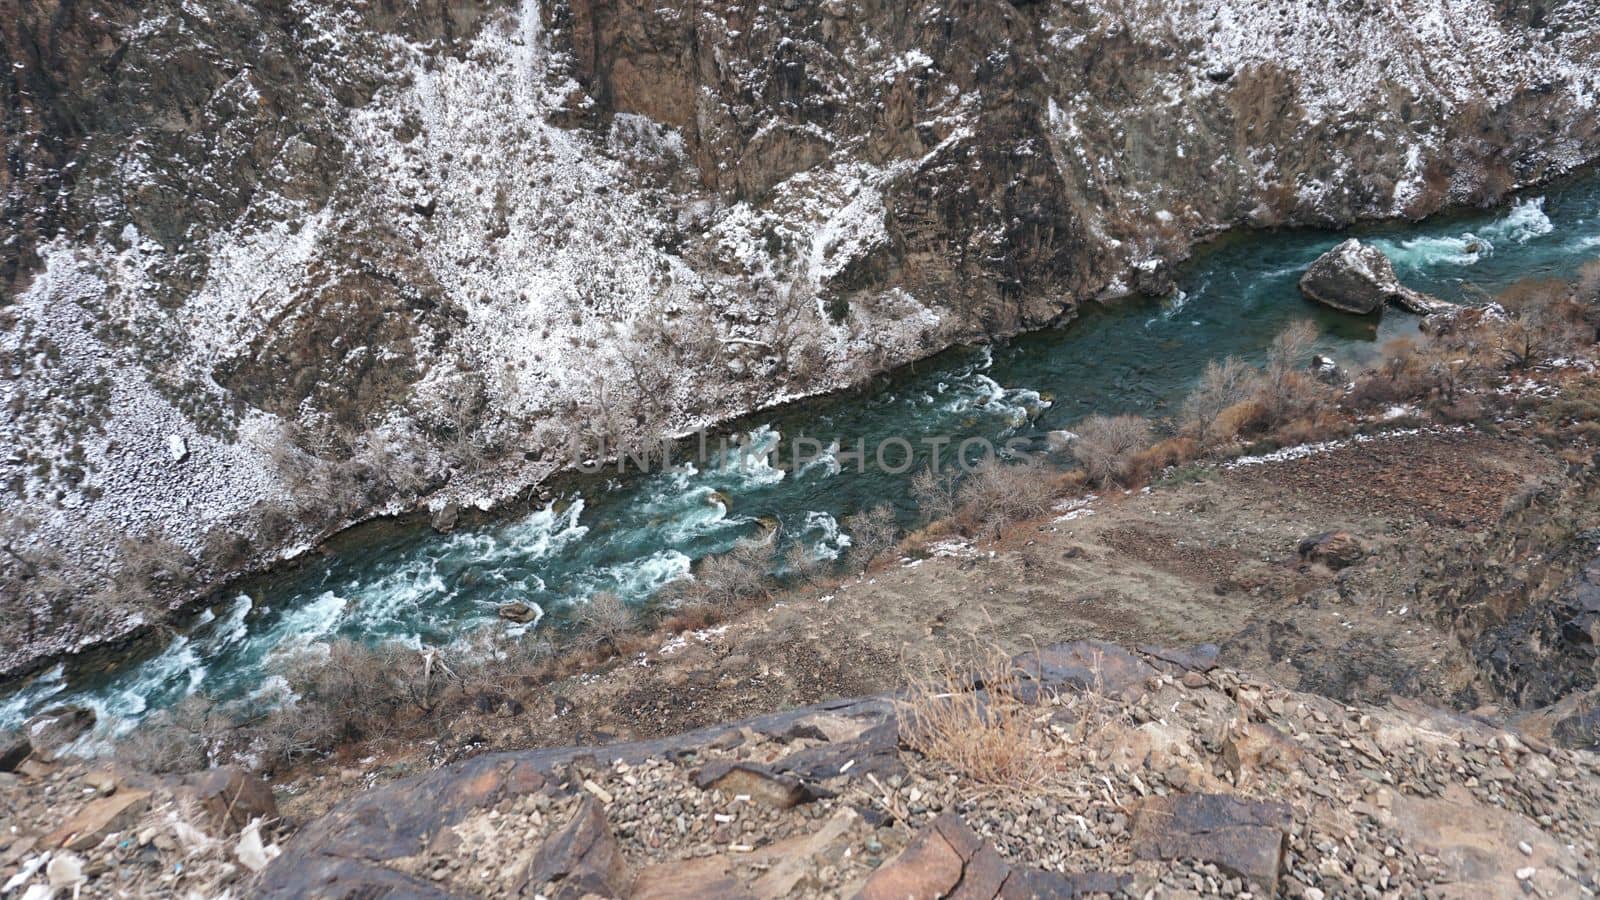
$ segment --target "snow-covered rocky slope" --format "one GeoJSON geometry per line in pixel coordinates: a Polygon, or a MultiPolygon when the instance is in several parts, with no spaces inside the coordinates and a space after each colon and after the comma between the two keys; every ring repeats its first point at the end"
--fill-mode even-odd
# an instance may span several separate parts
{"type": "Polygon", "coordinates": [[[1049,322],[1087,299],[1165,288],[1165,271],[1198,237],[1232,225],[1337,224],[1483,201],[1590,161],[1600,147],[1600,34],[1582,0],[1519,5],[1476,0],[1086,0],[1074,2],[864,3],[649,0],[495,3],[158,0],[137,8],[109,0],[12,2],[0,25],[5,80],[5,241],[0,247],[0,337],[7,628],[0,672],[120,631],[183,592],[181,569],[212,579],[256,564],[375,511],[501,496],[569,461],[572,441],[629,440],[692,428],[792,396],[835,387],[957,342],[1049,322]]]}

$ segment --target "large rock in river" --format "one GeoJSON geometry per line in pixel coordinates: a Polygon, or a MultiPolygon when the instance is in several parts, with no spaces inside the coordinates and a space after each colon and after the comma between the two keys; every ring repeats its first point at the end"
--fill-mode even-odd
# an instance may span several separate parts
{"type": "Polygon", "coordinates": [[[1340,244],[1317,259],[1300,279],[1299,288],[1308,298],[1338,310],[1363,315],[1380,311],[1385,302],[1392,302],[1413,313],[1427,315],[1448,308],[1448,304],[1401,284],[1390,261],[1381,249],[1352,238],[1340,244]]]}

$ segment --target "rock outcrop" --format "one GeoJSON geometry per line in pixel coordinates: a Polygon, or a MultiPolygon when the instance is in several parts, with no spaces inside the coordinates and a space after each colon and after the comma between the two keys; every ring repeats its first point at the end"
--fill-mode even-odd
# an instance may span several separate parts
{"type": "Polygon", "coordinates": [[[1484,722],[1401,701],[1389,708],[1348,706],[1215,666],[1213,650],[1130,652],[1111,645],[1086,643],[1050,648],[1014,662],[1038,690],[1028,699],[1051,761],[1054,790],[993,792],[966,780],[958,762],[930,760],[901,729],[905,708],[889,700],[844,701],[722,725],[665,740],[586,748],[489,754],[361,795],[299,831],[257,885],[264,896],[350,896],[395,889],[437,898],[525,889],[643,898],[827,896],[954,896],[986,898],[1176,891],[1275,896],[1340,896],[1376,882],[1401,893],[1518,897],[1530,889],[1558,896],[1592,888],[1595,813],[1600,811],[1600,761],[1592,754],[1550,748],[1484,722]],[[723,780],[741,766],[763,779],[785,772],[806,790],[797,804],[754,802],[746,783],[723,780]],[[1094,660],[1109,673],[1144,673],[1109,692],[1074,675],[1075,660],[1094,660]]]}
{"type": "Polygon", "coordinates": [[[1401,284],[1387,255],[1379,248],[1351,237],[1315,260],[1299,281],[1300,290],[1310,299],[1340,311],[1363,315],[1380,312],[1386,304],[1392,303],[1418,315],[1428,316],[1448,309],[1450,305],[1401,284]]]}

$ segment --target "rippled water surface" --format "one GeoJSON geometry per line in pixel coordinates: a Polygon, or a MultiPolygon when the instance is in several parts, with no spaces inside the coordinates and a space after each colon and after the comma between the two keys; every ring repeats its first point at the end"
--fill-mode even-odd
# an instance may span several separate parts
{"type": "MultiPolygon", "coordinates": [[[[555,615],[598,590],[611,590],[637,604],[689,570],[693,561],[777,523],[786,540],[803,540],[817,557],[834,557],[850,543],[839,524],[850,512],[885,502],[909,516],[909,476],[859,471],[827,457],[798,470],[786,470],[753,453],[677,472],[584,482],[556,504],[440,535],[422,526],[385,523],[360,528],[289,572],[250,583],[160,650],[66,682],[60,668],[0,698],[0,728],[65,699],[97,709],[100,737],[130,729],[143,715],[197,692],[223,700],[270,694],[283,684],[274,673],[284,660],[338,637],[404,641],[418,646],[448,644],[480,626],[505,627],[494,614],[499,604],[518,599],[555,615]]],[[[1179,274],[1180,293],[1165,302],[1135,301],[1088,313],[1063,329],[1033,334],[999,347],[953,350],[885,379],[872,390],[820,399],[741,423],[742,434],[756,450],[804,433],[821,443],[903,437],[915,446],[934,436],[1041,439],[1091,413],[1132,411],[1162,416],[1181,399],[1208,360],[1231,354],[1258,360],[1274,334],[1294,318],[1315,318],[1323,328],[1322,350],[1357,365],[1388,338],[1415,330],[1416,318],[1391,310],[1381,321],[1341,316],[1303,301],[1295,284],[1305,265],[1345,236],[1320,231],[1238,235],[1205,250],[1179,274]]],[[[1591,179],[1533,196],[1499,212],[1363,231],[1387,251],[1407,284],[1449,300],[1467,303],[1527,276],[1570,276],[1582,262],[1600,255],[1600,181],[1591,179]]]]}

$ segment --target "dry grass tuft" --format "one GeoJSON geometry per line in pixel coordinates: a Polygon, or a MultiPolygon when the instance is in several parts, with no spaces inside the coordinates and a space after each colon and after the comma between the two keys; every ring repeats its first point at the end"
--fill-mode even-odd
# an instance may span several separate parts
{"type": "Polygon", "coordinates": [[[1047,781],[1052,771],[1047,761],[1048,745],[1042,722],[1049,717],[1043,706],[1022,700],[1022,672],[1016,669],[1008,653],[974,640],[969,656],[943,650],[918,673],[909,676],[905,697],[897,702],[903,738],[913,750],[982,786],[1012,789],[1038,788],[1047,781]]]}

